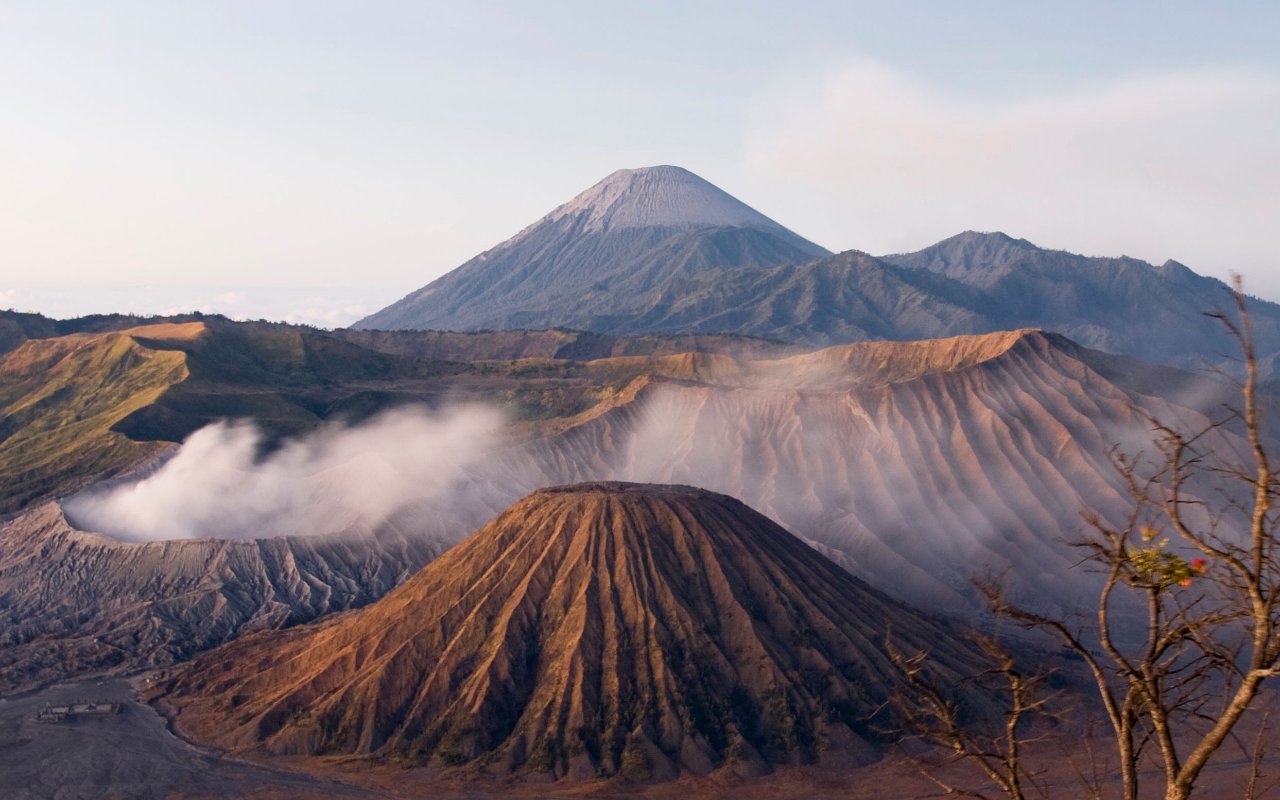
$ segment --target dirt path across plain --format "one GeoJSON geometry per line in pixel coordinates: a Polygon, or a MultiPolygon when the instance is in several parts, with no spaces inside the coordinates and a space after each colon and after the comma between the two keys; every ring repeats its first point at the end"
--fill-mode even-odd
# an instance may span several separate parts
{"type": "Polygon", "coordinates": [[[151,708],[137,701],[129,679],[111,678],[61,684],[13,698],[0,699],[0,795],[9,800],[95,800],[99,798],[235,798],[259,796],[319,796],[369,798],[381,795],[332,781],[238,761],[188,743],[169,732],[165,720],[151,708]],[[36,715],[45,705],[98,700],[121,703],[120,713],[102,717],[85,717],[56,723],[36,721],[36,715]]]}

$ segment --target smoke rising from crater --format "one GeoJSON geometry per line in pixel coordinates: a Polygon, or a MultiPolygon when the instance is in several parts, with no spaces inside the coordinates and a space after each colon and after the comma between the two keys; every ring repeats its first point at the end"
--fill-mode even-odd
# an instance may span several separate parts
{"type": "Polygon", "coordinates": [[[252,423],[220,421],[192,433],[169,461],[147,478],[107,490],[84,493],[67,501],[64,507],[79,527],[128,539],[164,539],[197,537],[250,538],[284,535],[312,535],[373,529],[403,510],[448,497],[465,477],[468,469],[488,458],[497,444],[505,421],[499,411],[475,405],[434,413],[421,408],[392,410],[359,424],[329,423],[262,456],[263,433],[252,423]]]}
{"type": "MultiPolygon", "coordinates": [[[[222,423],[197,431],[155,475],[130,485],[73,499],[66,507],[76,525],[123,538],[253,537],[386,531],[436,540],[442,548],[457,542],[526,493],[547,485],[603,480],[690,484],[735,496],[819,547],[851,572],[918,602],[953,605],[969,598],[974,575],[1011,571],[1035,597],[1052,597],[1064,610],[1093,597],[1093,581],[1062,541],[1078,539],[1085,531],[1084,508],[1121,522],[1127,496],[1106,454],[1114,443],[1133,454],[1150,449],[1150,414],[1197,430],[1206,420],[1196,411],[1156,397],[1139,398],[1144,410],[1134,410],[1132,396],[1093,373],[1026,347],[1010,356],[987,359],[983,368],[939,371],[934,359],[913,360],[907,377],[922,369],[928,377],[864,385],[851,378],[867,366],[820,359],[770,366],[767,375],[718,386],[659,381],[613,409],[544,436],[508,438],[499,412],[473,407],[442,413],[396,411],[358,426],[328,425],[259,459],[260,434],[250,426],[222,423]]],[[[1219,454],[1233,452],[1226,439],[1212,448],[1219,454]]]]}

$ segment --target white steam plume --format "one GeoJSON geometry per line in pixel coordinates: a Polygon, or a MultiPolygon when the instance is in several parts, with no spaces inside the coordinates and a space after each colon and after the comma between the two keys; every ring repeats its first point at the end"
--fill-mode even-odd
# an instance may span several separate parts
{"type": "Polygon", "coordinates": [[[288,441],[261,459],[262,432],[250,423],[217,422],[194,432],[156,473],[138,482],[100,492],[86,493],[68,500],[64,507],[80,527],[127,539],[161,539],[193,537],[255,538],[291,534],[312,535],[374,529],[402,510],[449,496],[466,476],[467,469],[491,456],[505,423],[501,413],[488,408],[471,406],[436,413],[419,408],[392,410],[355,426],[332,422],[303,437],[288,441]]]}

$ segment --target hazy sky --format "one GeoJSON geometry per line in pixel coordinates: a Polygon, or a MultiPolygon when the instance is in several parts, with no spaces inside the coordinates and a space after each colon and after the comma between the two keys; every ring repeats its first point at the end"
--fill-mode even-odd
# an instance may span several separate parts
{"type": "Polygon", "coordinates": [[[1206,274],[1244,273],[1253,291],[1280,300],[1280,3],[923,2],[437,3],[416,2],[0,2],[0,304],[59,315],[112,310],[151,312],[191,308],[337,325],[371,312],[509,236],[616,168],[668,163],[685,166],[824,247],[885,253],[916,249],[965,229],[998,230],[1076,252],[1179,260],[1206,274]]]}

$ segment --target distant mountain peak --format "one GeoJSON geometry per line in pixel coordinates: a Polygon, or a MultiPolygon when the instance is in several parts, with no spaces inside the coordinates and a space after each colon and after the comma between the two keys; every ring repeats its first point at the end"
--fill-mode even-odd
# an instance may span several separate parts
{"type": "Polygon", "coordinates": [[[614,172],[510,238],[395,303],[355,324],[357,328],[460,330],[565,327],[591,330],[601,319],[641,319],[650,309],[644,306],[674,280],[701,273],[721,274],[730,270],[797,265],[830,255],[829,251],[792,232],[692,172],[676,166],[664,165],[614,172]]]}
{"type": "Polygon", "coordinates": [[[1046,252],[1028,240],[1016,238],[1002,232],[983,232],[968,230],[913,253],[882,256],[885,261],[903,266],[926,269],[953,277],[959,277],[971,271],[985,271],[1014,264],[1029,256],[1046,252]]]}
{"type": "Polygon", "coordinates": [[[546,222],[582,215],[582,230],[602,232],[651,227],[743,227],[785,231],[783,227],[692,172],[678,166],[660,165],[649,167],[615,171],[548,215],[546,222]]]}
{"type": "Polygon", "coordinates": [[[979,246],[984,245],[998,244],[1008,246],[1017,246],[1027,249],[1040,250],[1037,246],[1025,239],[1013,237],[1002,231],[984,231],[966,230],[939,243],[953,242],[979,246]]]}
{"type": "Polygon", "coordinates": [[[932,246],[927,250],[962,252],[974,258],[997,252],[1041,252],[1042,248],[1025,239],[1017,238],[1000,231],[987,232],[968,230],[943,240],[932,246]]]}
{"type": "Polygon", "coordinates": [[[1198,277],[1196,273],[1184,264],[1175,260],[1167,260],[1157,268],[1162,274],[1171,275],[1176,275],[1184,277],[1198,277]]]}

